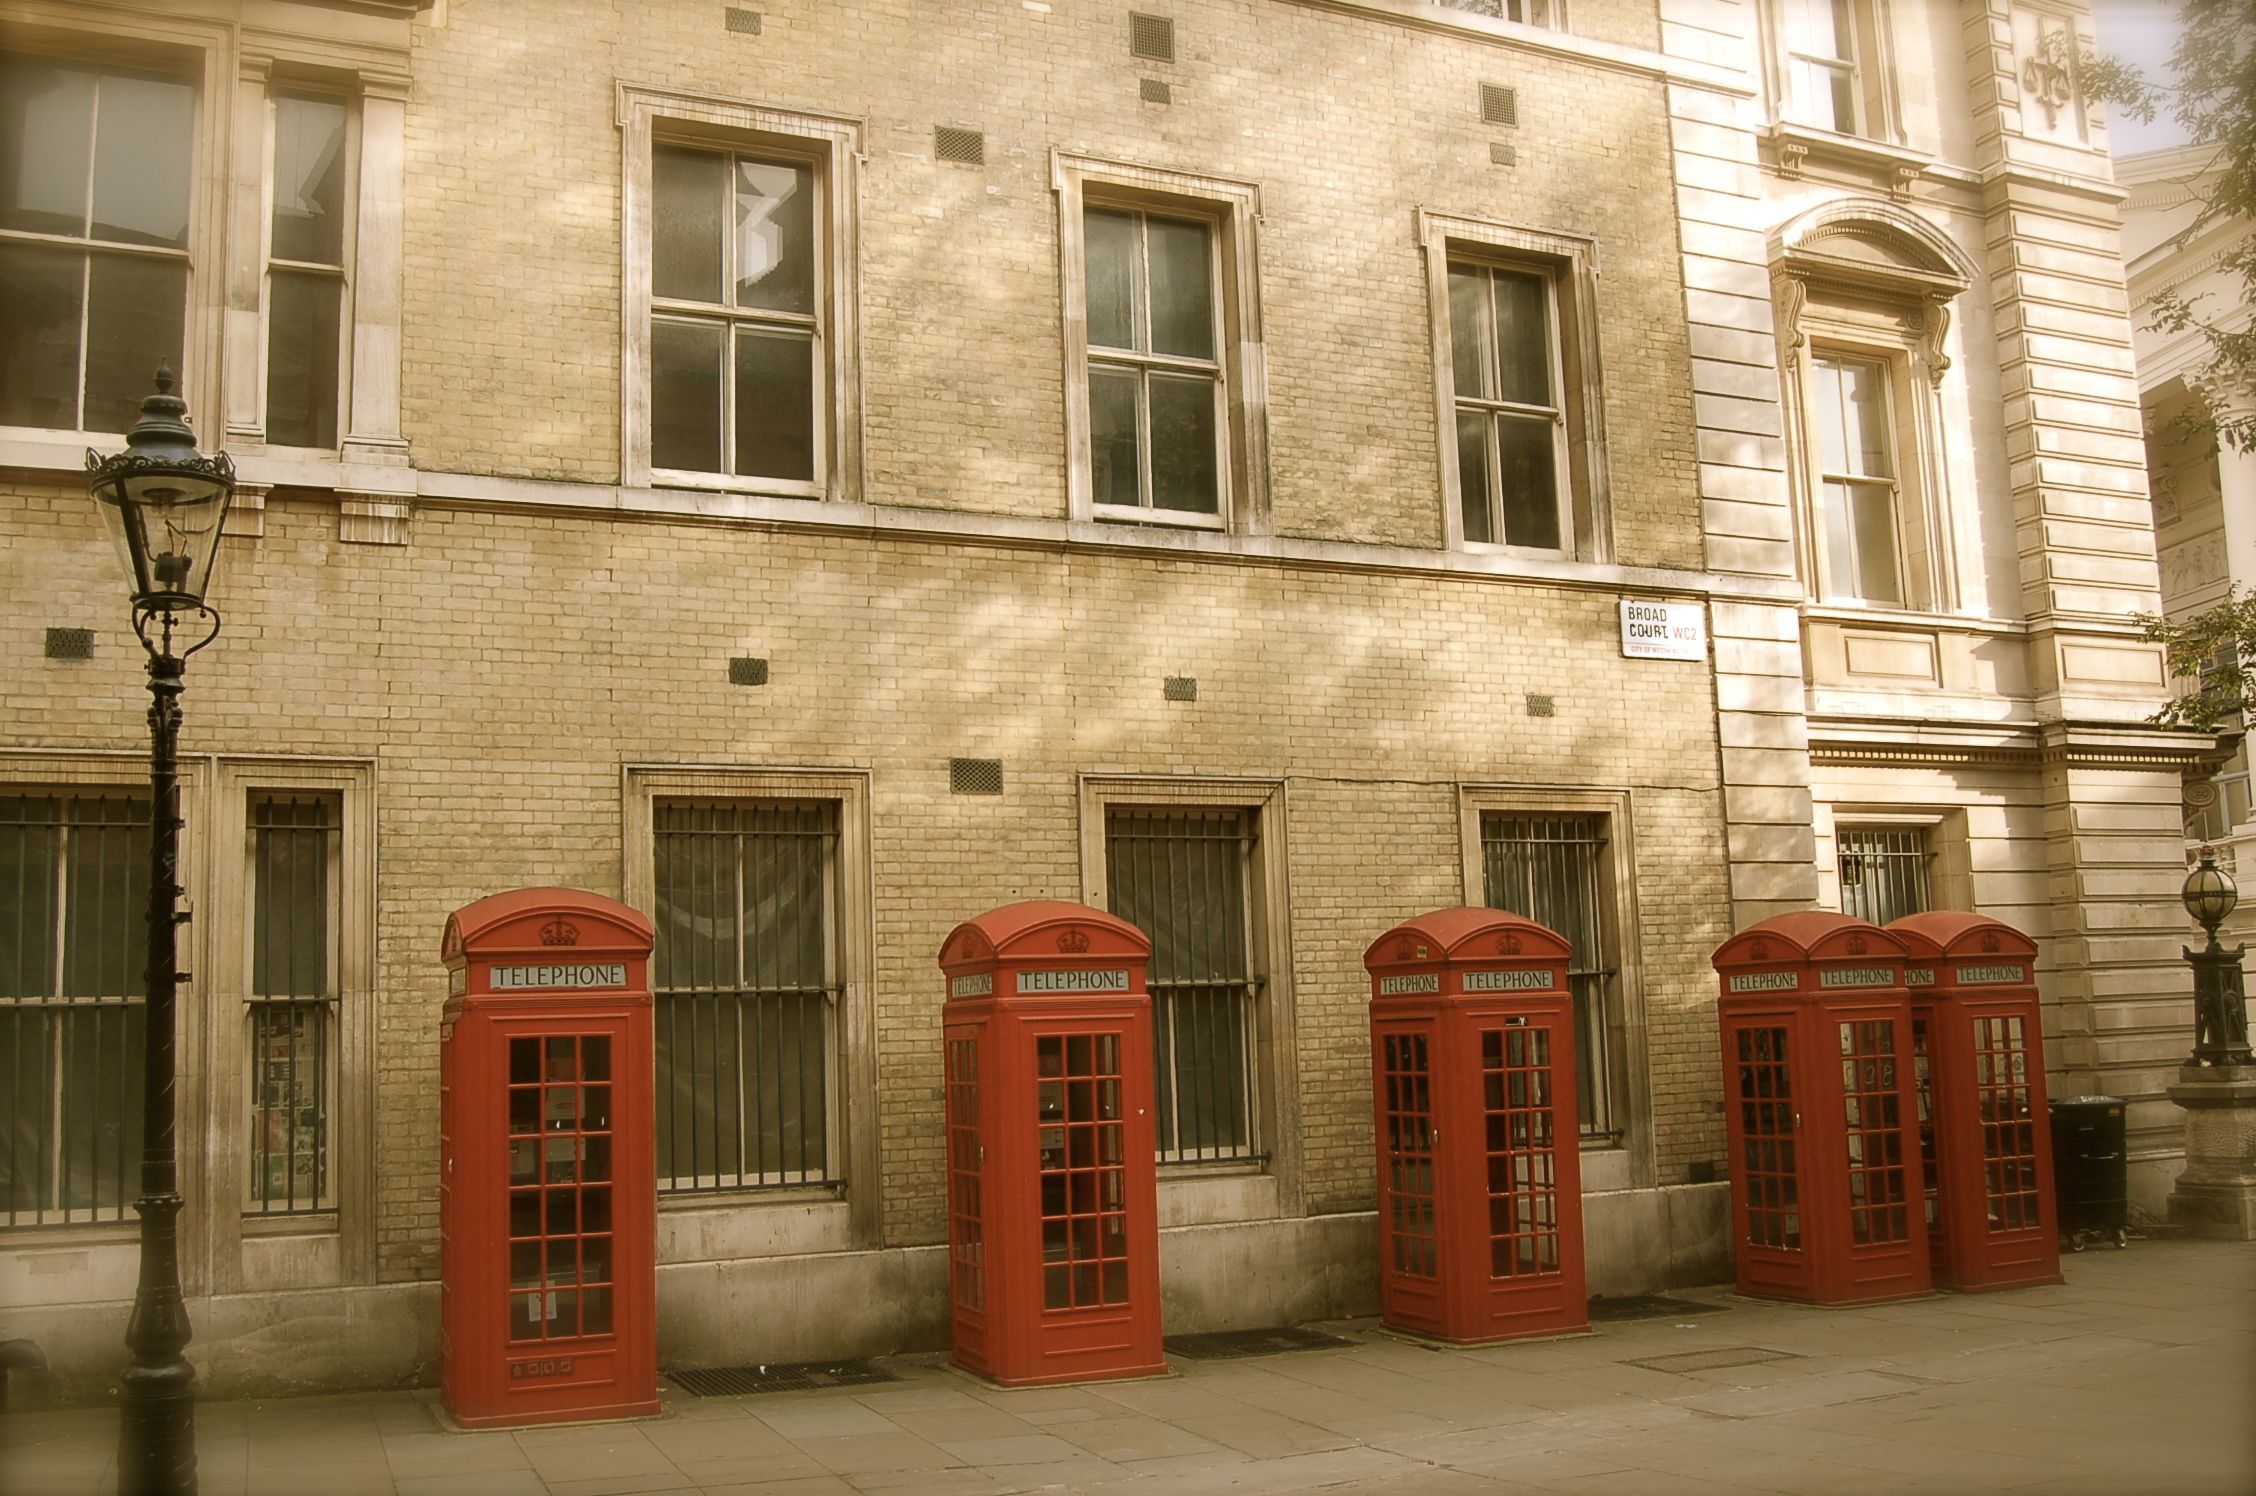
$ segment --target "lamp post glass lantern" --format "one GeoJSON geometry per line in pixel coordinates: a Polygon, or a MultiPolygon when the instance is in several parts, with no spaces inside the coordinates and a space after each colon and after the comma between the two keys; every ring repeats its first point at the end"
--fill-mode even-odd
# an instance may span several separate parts
{"type": "Polygon", "coordinates": [[[120,1377],[119,1489],[122,1496],[181,1496],[197,1489],[192,1387],[195,1372],[183,1354],[192,1334],[180,1283],[177,1230],[180,1209],[175,1142],[175,998],[180,981],[176,940],[179,912],[177,743],[185,661],[219,633],[219,617],[204,600],[235,478],[229,457],[199,453],[169,367],[158,367],[155,393],[145,399],[124,453],[88,453],[89,485],[129,577],[133,626],[145,649],[151,697],[151,852],[145,981],[144,1132],[141,1172],[139,1277],[125,1339],[132,1358],[120,1377]],[[175,630],[185,623],[193,641],[175,649],[175,630]]]}
{"type": "Polygon", "coordinates": [[[2206,931],[2206,947],[2200,951],[2184,948],[2183,955],[2193,969],[2195,992],[2195,1043],[2191,1063],[2195,1066],[2245,1066],[2256,1062],[2251,1052],[2247,1020],[2242,960],[2245,945],[2226,950],[2217,939],[2218,927],[2237,905],[2237,887],[2232,877],[2217,866],[2213,847],[2203,846],[2197,867],[2188,875],[2180,894],[2185,909],[2206,931]]]}

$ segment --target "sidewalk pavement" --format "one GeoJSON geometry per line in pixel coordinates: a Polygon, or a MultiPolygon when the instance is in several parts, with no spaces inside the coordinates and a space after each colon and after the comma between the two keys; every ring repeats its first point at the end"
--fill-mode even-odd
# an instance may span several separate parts
{"type": "MultiPolygon", "coordinates": [[[[476,1433],[449,1431],[434,1391],[207,1404],[197,1410],[203,1496],[586,1496],[675,1491],[731,1496],[950,1496],[1029,1491],[1145,1496],[1231,1492],[1455,1493],[1876,1493],[2015,1492],[2099,1496],[2256,1492],[2256,1245],[2146,1240],[2067,1257],[2065,1285],[1841,1311],[1743,1300],[1722,1288],[1671,1293],[1698,1311],[1605,1325],[1593,1336],[1461,1351],[1407,1342],[1364,1319],[1325,1327],[1353,1344],[1228,1362],[1174,1357],[1174,1377],[1012,1392],[958,1374],[937,1353],[886,1359],[899,1382],[869,1387],[703,1399],[666,1383],[663,1416],[627,1423],[476,1433]]],[[[78,1496],[114,1488],[115,1411],[98,1409],[0,1416],[0,1494],[78,1496]]]]}

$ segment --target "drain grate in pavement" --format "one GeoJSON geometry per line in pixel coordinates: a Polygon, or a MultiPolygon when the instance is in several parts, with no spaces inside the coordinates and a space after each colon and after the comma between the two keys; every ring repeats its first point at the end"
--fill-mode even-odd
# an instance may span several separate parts
{"type": "Polygon", "coordinates": [[[1295,1327],[1261,1329],[1169,1336],[1163,1340],[1167,1353],[1188,1359],[1211,1360],[1243,1358],[1295,1351],[1351,1346],[1356,1342],[1318,1331],[1295,1327]]]}
{"type": "Polygon", "coordinates": [[[1690,1301],[1655,1295],[1592,1298],[1588,1303],[1589,1316],[1594,1321],[1611,1322],[1670,1317],[1687,1317],[1725,1311],[1728,1306],[1690,1301]]]}
{"type": "Polygon", "coordinates": [[[736,1396],[776,1392],[873,1385],[899,1381],[899,1377],[864,1360],[805,1363],[669,1371],[667,1375],[675,1384],[700,1397],[736,1396]]]}
{"type": "Polygon", "coordinates": [[[1626,1361],[1625,1364],[1659,1372],[1678,1373],[1720,1369],[1803,1358],[1797,1354],[1749,1346],[1741,1346],[1677,1353],[1656,1357],[1626,1361]]]}

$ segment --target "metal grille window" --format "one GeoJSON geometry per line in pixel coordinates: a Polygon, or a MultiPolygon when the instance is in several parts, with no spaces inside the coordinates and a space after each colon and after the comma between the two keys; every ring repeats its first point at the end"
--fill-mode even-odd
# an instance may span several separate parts
{"type": "Polygon", "coordinates": [[[0,59],[0,308],[0,425],[121,432],[131,426],[157,358],[181,368],[187,298],[195,91],[187,81],[15,52],[0,59]]]}
{"type": "Polygon", "coordinates": [[[260,1215],[310,1212],[333,1208],[332,1116],[337,1063],[341,809],[334,795],[262,795],[252,802],[249,823],[251,871],[251,979],[248,997],[249,1211],[260,1215]]]}
{"type": "Polygon", "coordinates": [[[1255,815],[1247,809],[1115,807],[1106,812],[1107,866],[1111,912],[1141,928],[1154,942],[1149,981],[1153,1005],[1158,1158],[1161,1163],[1242,1162],[1260,1157],[1255,1117],[1255,1004],[1260,990],[1249,886],[1255,841],[1255,815]]]}
{"type": "Polygon", "coordinates": [[[661,1191],[680,1192],[835,1183],[832,1099],[837,1004],[842,994],[834,928],[839,811],[835,802],[749,801],[660,801],[654,808],[655,971],[658,1170],[661,1191]]]}
{"type": "Polygon", "coordinates": [[[0,1225],[25,1226],[124,1220],[137,1184],[142,1125],[143,959],[149,871],[149,801],[143,796],[56,793],[0,795],[0,1130],[0,1225]]]}
{"type": "Polygon", "coordinates": [[[1930,867],[1933,857],[1922,827],[1843,827],[1837,831],[1842,913],[1883,926],[1903,916],[1930,910],[1930,867]]]}
{"type": "Polygon", "coordinates": [[[1610,1010],[1617,966],[1605,903],[1606,818],[1601,815],[1543,815],[1490,811],[1481,815],[1484,897],[1487,906],[1523,915],[1563,935],[1572,945],[1568,975],[1574,1010],[1579,1117],[1584,1138],[1611,1138],[1619,1134],[1611,1089],[1610,1010]]]}

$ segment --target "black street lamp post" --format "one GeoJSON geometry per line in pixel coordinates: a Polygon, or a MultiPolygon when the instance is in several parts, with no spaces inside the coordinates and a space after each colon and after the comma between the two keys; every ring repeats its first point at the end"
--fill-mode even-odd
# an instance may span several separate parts
{"type": "Polygon", "coordinates": [[[2252,1064],[2242,961],[2246,946],[2223,949],[2217,937],[2218,926],[2238,904],[2235,880],[2216,866],[2214,849],[2203,846],[2196,869],[2188,875],[2182,890],[2183,906],[2204,929],[2208,940],[2204,950],[2183,949],[2184,956],[2193,969],[2195,981],[2195,1043],[2191,1062],[2193,1066],[2246,1066],[2252,1064]]]}
{"type": "Polygon", "coordinates": [[[120,1496],[192,1496],[197,1484],[191,1366],[183,1353],[193,1334],[183,1300],[178,1257],[179,1194],[175,1142],[175,1002],[178,983],[177,927],[185,917],[179,911],[177,744],[185,659],[217,637],[219,617],[203,600],[235,479],[230,458],[199,453],[169,367],[158,368],[156,393],[145,399],[125,452],[107,456],[88,451],[89,484],[130,578],[133,626],[148,655],[151,743],[151,853],[145,981],[144,1140],[141,1171],[139,1280],[125,1339],[132,1359],[120,1377],[120,1496]],[[197,637],[175,652],[175,632],[184,622],[197,637]]]}

